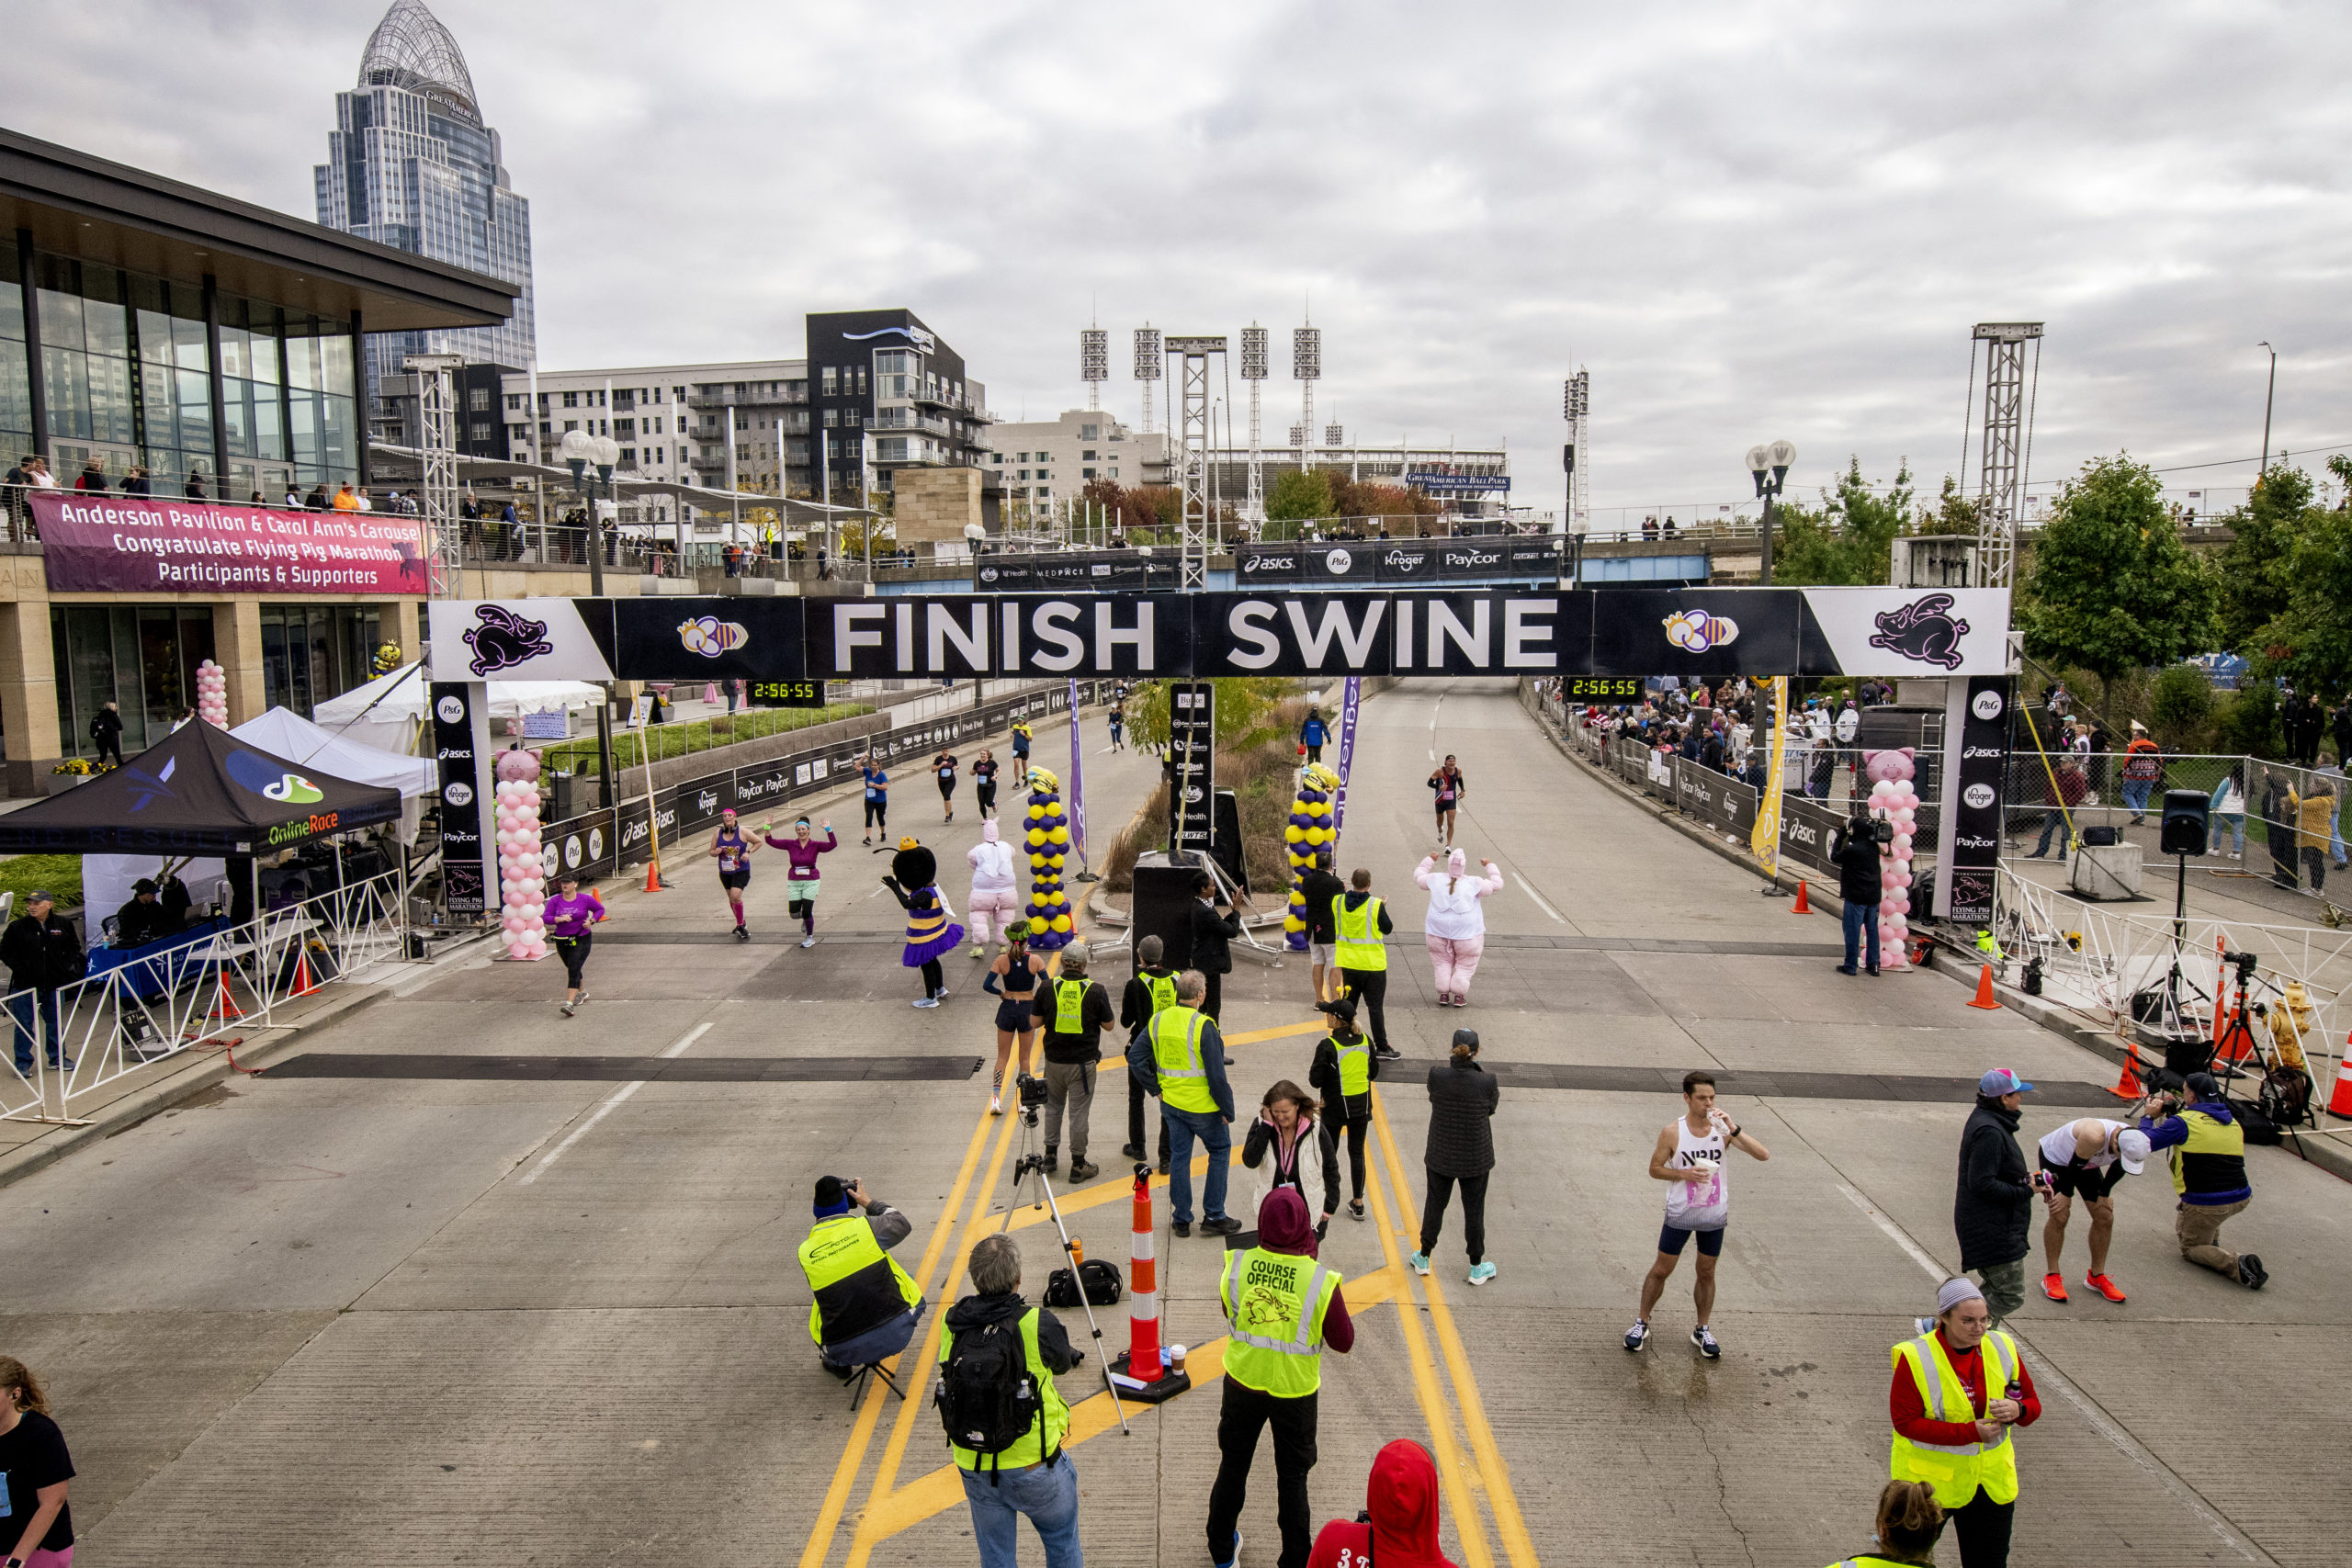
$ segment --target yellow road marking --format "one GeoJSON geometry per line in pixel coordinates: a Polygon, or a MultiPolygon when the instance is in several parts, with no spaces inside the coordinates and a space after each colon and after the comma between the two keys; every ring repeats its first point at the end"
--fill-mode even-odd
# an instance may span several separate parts
{"type": "MultiPolygon", "coordinates": [[[[1404,1285],[1398,1303],[1417,1397],[1434,1443],[1436,1466],[1450,1500],[1469,1568],[1492,1568],[1493,1559],[1477,1506],[1469,1494],[1469,1469],[1460,1451],[1409,1284],[1404,1285]]],[[[1366,1186],[1374,1208],[1374,1221],[1391,1270],[1403,1282],[1408,1274],[1397,1246],[1397,1232],[1392,1224],[1376,1168],[1366,1186]]]]}
{"type": "Polygon", "coordinates": [[[1256,1043],[1270,1040],[1327,1032],[1330,1026],[1329,1020],[1321,1021],[1222,1035],[1227,1044],[1256,1043]]]}
{"type": "MultiPolygon", "coordinates": [[[[1057,1190],[1057,1201],[1064,1216],[1118,1201],[1132,1201],[1133,1176],[1107,1179],[1073,1190],[1057,1190]]],[[[1010,1228],[1020,1229],[1048,1221],[1051,1213],[1040,1203],[1023,1208],[1013,1215],[1010,1228]]],[[[1195,1179],[1204,1179],[1208,1156],[1204,1154],[1194,1156],[1191,1163],[1195,1179]]],[[[1237,1142],[1230,1150],[1229,1164],[1241,1167],[1242,1145],[1237,1142]]],[[[1149,1178],[1152,1188],[1164,1188],[1169,1184],[1169,1176],[1156,1173],[1149,1178]]]]}
{"type": "MultiPolygon", "coordinates": [[[[800,1562],[800,1568],[820,1568],[830,1551],[848,1495],[863,1461],[888,1391],[878,1381],[870,1387],[826,1494],[800,1562]]],[[[931,1295],[932,1278],[946,1239],[961,1209],[989,1127],[989,1118],[982,1115],[975,1128],[951,1192],[934,1225],[914,1280],[926,1297],[931,1295]]],[[[932,1311],[935,1318],[945,1311],[945,1302],[936,1301],[932,1311]]],[[[887,1366],[895,1374],[901,1358],[893,1357],[887,1366]]]]}
{"type": "MultiPolygon", "coordinates": [[[[875,1500],[888,1499],[895,1490],[897,1475],[933,1368],[937,1359],[945,1311],[944,1306],[932,1314],[922,1353],[888,1438],[870,1495],[875,1500]]],[[[1012,1115],[1003,1119],[989,1172],[976,1197],[972,1213],[963,1230],[942,1285],[941,1301],[946,1303],[963,1272],[971,1248],[990,1215],[989,1192],[995,1189],[1020,1119],[1012,1115]]],[[[871,1506],[860,1517],[847,1558],[847,1568],[864,1568],[878,1538],[870,1533],[871,1506]]]]}
{"type": "MultiPolygon", "coordinates": [[[[861,1529],[870,1528],[876,1543],[963,1503],[965,1496],[957,1467],[952,1462],[909,1483],[866,1510],[861,1529]]],[[[1108,1394],[1098,1393],[1070,1406],[1070,1427],[1062,1445],[1067,1449],[1117,1428],[1117,1416],[1108,1394]]],[[[1403,1292],[1401,1270],[1393,1265],[1345,1284],[1351,1316],[1397,1298],[1403,1292]]],[[[1189,1398],[1222,1378],[1227,1337],[1222,1337],[1187,1350],[1187,1371],[1194,1382],[1192,1392],[1177,1398],[1189,1398]]],[[[1130,1424],[1158,1407],[1128,1403],[1130,1424]]]]}
{"type": "MultiPolygon", "coordinates": [[[[1497,1530],[1514,1568],[1535,1568],[1538,1561],[1515,1496],[1509,1472],[1485,1414],[1476,1378],[1436,1278],[1432,1274],[1423,1281],[1437,1337],[1444,1354],[1469,1438],[1483,1472],[1484,1489],[1495,1514],[1497,1530]]],[[[1400,1207],[1417,1234],[1419,1223],[1396,1143],[1377,1086],[1371,1089],[1373,1114],[1385,1164],[1399,1194],[1400,1207]]]]}

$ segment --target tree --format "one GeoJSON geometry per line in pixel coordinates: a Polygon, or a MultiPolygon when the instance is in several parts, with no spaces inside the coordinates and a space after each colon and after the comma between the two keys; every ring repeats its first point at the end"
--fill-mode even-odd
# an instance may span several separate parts
{"type": "Polygon", "coordinates": [[[2272,466],[2259,477],[2245,503],[2223,519],[2233,536],[2219,556],[2219,637],[2222,647],[2251,658],[2262,650],[2264,630],[2288,611],[2294,549],[2312,508],[2312,482],[2301,470],[2272,466]]]}
{"type": "Polygon", "coordinates": [[[1269,522],[1297,522],[1311,521],[1335,515],[1330,484],[1328,476],[1320,469],[1291,469],[1279,474],[1266,500],[1266,514],[1269,522]]]}
{"type": "Polygon", "coordinates": [[[1775,582],[1794,585],[1877,585],[1888,581],[1892,540],[1905,530],[1912,509],[1911,474],[1904,458],[1893,485],[1883,496],[1873,491],[1860,471],[1859,457],[1853,457],[1834,495],[1826,495],[1821,513],[1775,507],[1776,514],[1786,519],[1775,546],[1775,582]]]}
{"type": "Polygon", "coordinates": [[[1330,515],[1345,518],[1382,519],[1394,536],[1420,533],[1421,520],[1441,515],[1442,504],[1418,487],[1387,484],[1374,480],[1354,480],[1336,470],[1316,470],[1329,486],[1331,499],[1330,515]]]}
{"type": "MultiPolygon", "coordinates": [[[[2307,505],[2295,517],[2288,557],[2269,576],[2265,588],[2283,602],[2277,614],[2250,635],[2248,652],[2260,674],[2283,676],[2306,694],[2343,690],[2352,682],[2352,513],[2307,505]]],[[[2330,459],[2330,470],[2352,483],[2352,462],[2340,455],[2330,459]]]]}
{"type": "MultiPolygon", "coordinates": [[[[1213,742],[1220,751],[1241,751],[1287,731],[1281,722],[1281,704],[1298,694],[1298,681],[1290,677],[1219,678],[1211,682],[1215,689],[1213,742]]],[[[1169,740],[1169,683],[1156,681],[1141,684],[1128,700],[1128,727],[1137,745],[1159,746],[1169,740]]]]}
{"type": "Polygon", "coordinates": [[[1923,507],[1918,513],[1917,533],[1927,534],[1974,536],[1978,530],[1982,512],[1978,503],[1962,496],[1954,479],[1948,474],[1943,479],[1937,507],[1931,512],[1923,507]]]}
{"type": "Polygon", "coordinates": [[[2211,575],[2184,546],[2154,470],[2121,455],[2087,462],[2080,475],[2062,486],[2049,523],[2039,536],[2018,614],[2026,632],[2026,653],[2046,661],[2075,665],[2109,682],[2125,671],[2176,662],[2210,648],[2214,629],[2214,588],[2211,575]]]}

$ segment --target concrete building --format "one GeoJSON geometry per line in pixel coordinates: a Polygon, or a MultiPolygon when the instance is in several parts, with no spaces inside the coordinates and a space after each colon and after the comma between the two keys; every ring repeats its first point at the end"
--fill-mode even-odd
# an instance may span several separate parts
{"type": "Polygon", "coordinates": [[[0,130],[0,220],[15,242],[0,247],[0,440],[9,462],[36,452],[67,487],[86,472],[94,486],[71,500],[108,508],[93,545],[38,537],[36,505],[20,488],[9,491],[0,559],[0,729],[10,794],[43,792],[61,755],[92,755],[88,722],[107,701],[119,705],[126,752],[158,739],[193,698],[197,666],[210,658],[225,670],[232,724],[280,704],[299,713],[366,680],[368,654],[384,641],[414,654],[421,592],[304,586],[300,570],[277,576],[215,565],[255,542],[322,536],[319,513],[226,506],[226,502],[369,480],[358,424],[360,342],[368,330],[424,334],[494,325],[513,312],[520,287],[32,139],[0,130]],[[104,547],[107,526],[138,536],[141,548],[104,547]],[[200,587],[225,579],[255,587],[200,587]]]}
{"type": "Polygon", "coordinates": [[[493,326],[371,333],[365,367],[381,437],[412,446],[411,416],[380,401],[396,394],[383,384],[400,375],[404,355],[425,353],[458,353],[475,364],[523,367],[535,362],[529,206],[509,185],[499,134],[484,123],[465,60],[454,39],[420,0],[395,0],[367,42],[354,89],[335,95],[336,129],[330,133],[328,162],[313,166],[317,218],[322,226],[518,285],[515,309],[493,326]]]}
{"type": "Polygon", "coordinates": [[[1047,516],[1057,504],[1078,501],[1085,484],[1099,478],[1131,486],[1168,483],[1169,436],[1163,433],[1137,434],[1105,412],[1072,409],[1052,421],[996,423],[988,432],[987,466],[1001,485],[1007,517],[1047,516]]]}

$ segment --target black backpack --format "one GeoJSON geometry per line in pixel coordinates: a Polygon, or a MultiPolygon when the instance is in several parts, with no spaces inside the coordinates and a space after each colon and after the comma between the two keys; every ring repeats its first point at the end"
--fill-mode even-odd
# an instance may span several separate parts
{"type": "Polygon", "coordinates": [[[956,1331],[945,1365],[935,1387],[934,1403],[951,1443],[990,1460],[1021,1440],[1038,1420],[1042,1405],[1036,1382],[1029,1369],[1019,1317],[956,1331]]]}

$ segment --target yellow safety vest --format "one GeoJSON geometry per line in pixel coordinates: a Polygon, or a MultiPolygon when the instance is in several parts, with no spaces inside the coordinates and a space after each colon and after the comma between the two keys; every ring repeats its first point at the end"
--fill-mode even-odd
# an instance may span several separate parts
{"type": "Polygon", "coordinates": [[[1175,1006],[1177,1002],[1176,976],[1171,972],[1165,975],[1154,975],[1148,971],[1143,975],[1151,1001],[1151,1010],[1154,1014],[1175,1006]]]}
{"type": "Polygon", "coordinates": [[[1232,1336],[1224,1359],[1227,1377],[1255,1391],[1279,1397],[1302,1397],[1318,1391],[1323,1318],[1342,1280],[1340,1273],[1315,1258],[1254,1248],[1232,1253],[1219,1285],[1220,1301],[1232,1336]]]}
{"type": "Polygon", "coordinates": [[[2233,1190],[2246,1186],[2244,1160],[2245,1131],[2234,1122],[2224,1124],[2207,1113],[2189,1108],[2178,1112],[2187,1128],[2187,1139],[2170,1151],[2169,1166],[2176,1192],[2184,1195],[2189,1189],[2187,1177],[2193,1170],[2200,1177],[2198,1190],[2210,1192],[2233,1190]]]}
{"type": "Polygon", "coordinates": [[[1346,905],[1347,894],[1335,897],[1333,905],[1338,939],[1336,956],[1340,968],[1363,971],[1385,971],[1387,966],[1385,945],[1377,924],[1383,901],[1375,897],[1367,897],[1363,904],[1351,911],[1346,905]]]}
{"type": "MultiPolygon", "coordinates": [[[[1042,1359],[1038,1341],[1039,1311],[1031,1307],[1020,1320],[1020,1329],[1029,1373],[1036,1384],[1040,1398],[1040,1411],[1027,1434],[999,1453],[986,1457],[950,1442],[956,1463],[964,1470],[1008,1470],[1037,1464],[1058,1450],[1069,1430],[1069,1409],[1055,1383],[1053,1374],[1042,1359]]],[[[942,1334],[938,1363],[944,1368],[952,1351],[955,1333],[942,1334]]]]}
{"type": "Polygon", "coordinates": [[[1875,1554],[1865,1553],[1826,1566],[1829,1568],[1908,1568],[1905,1563],[1875,1554]]]}
{"type": "MultiPolygon", "coordinates": [[[[1897,1432],[1893,1435],[1890,1470],[1893,1480],[1929,1483],[1939,1504],[1948,1510],[1963,1506],[1982,1489],[1996,1504],[2013,1503],[2019,1490],[2011,1427],[2004,1426],[1996,1441],[1949,1445],[1917,1444],[1897,1432]]],[[[1979,1419],[1966,1389],[1935,1332],[1893,1347],[1893,1364],[1911,1370],[1928,1416],[1939,1421],[1961,1422],[1979,1419]]],[[[1983,1340],[1987,1401],[2006,1396],[2007,1384],[2017,1378],[2020,1354],[2013,1338],[2002,1330],[1991,1330],[1983,1340]]]]}
{"type": "Polygon", "coordinates": [[[1157,1012],[1151,1020],[1149,1031],[1154,1061],[1160,1082],[1160,1096],[1165,1106],[1199,1114],[1219,1114],[1219,1110],[1209,1084],[1198,1044],[1206,1015],[1178,1004],[1157,1012]]]}
{"type": "Polygon", "coordinates": [[[1066,1035],[1080,1035],[1083,1030],[1084,1004],[1091,984],[1085,979],[1067,978],[1057,981],[1055,988],[1055,1013],[1054,1032],[1066,1035]]]}
{"type": "Polygon", "coordinates": [[[1371,1044],[1367,1036],[1359,1033],[1352,1044],[1342,1043],[1336,1035],[1327,1036],[1337,1054],[1341,1092],[1346,1097],[1363,1096],[1368,1092],[1370,1082],[1371,1044]]]}
{"type": "Polygon", "coordinates": [[[814,1296],[809,1321],[811,1337],[820,1347],[841,1343],[879,1326],[922,1303],[921,1290],[876,1241],[869,1218],[855,1210],[819,1221],[798,1249],[798,1259],[814,1296]]]}

